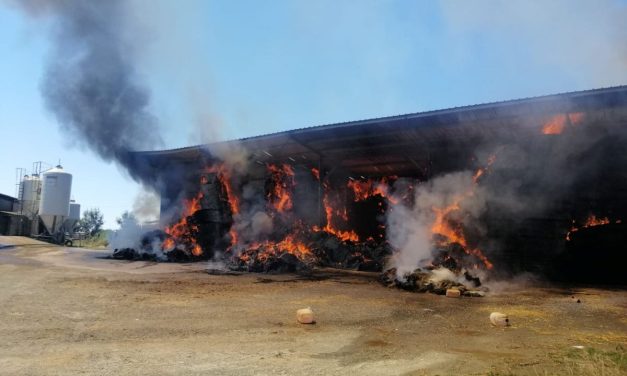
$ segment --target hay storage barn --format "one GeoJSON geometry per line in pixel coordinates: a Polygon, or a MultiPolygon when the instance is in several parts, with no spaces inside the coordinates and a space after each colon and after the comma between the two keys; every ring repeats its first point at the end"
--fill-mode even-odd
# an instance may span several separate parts
{"type": "MultiPolygon", "coordinates": [[[[513,146],[523,150],[526,156],[537,159],[535,164],[513,166],[498,178],[510,182],[520,180],[519,194],[531,196],[541,194],[538,190],[560,189],[560,185],[550,186],[541,185],[544,168],[550,165],[558,150],[568,148],[576,150],[579,145],[566,143],[561,128],[574,128],[578,133],[577,140],[596,140],[585,152],[560,165],[563,170],[549,172],[570,177],[581,170],[556,202],[542,216],[531,216],[520,219],[505,217],[498,212],[490,213],[484,218],[488,238],[498,240],[498,254],[514,271],[555,269],[554,252],[571,246],[564,241],[573,220],[596,212],[613,218],[612,224],[604,227],[605,233],[580,242],[597,245],[596,256],[585,262],[597,260],[600,266],[611,267],[620,257],[615,254],[624,247],[625,226],[620,219],[627,219],[627,141],[625,137],[627,126],[627,86],[614,87],[462,107],[304,128],[230,141],[171,150],[134,152],[131,157],[144,179],[158,185],[162,199],[162,213],[169,211],[182,193],[190,198],[197,190],[193,183],[204,167],[217,161],[226,150],[245,149],[251,164],[248,179],[264,179],[267,164],[286,163],[303,170],[317,169],[328,179],[338,181],[354,178],[372,178],[388,176],[405,177],[424,182],[450,172],[480,167],[477,162],[486,151],[513,146]],[[584,125],[576,128],[582,117],[584,125]],[[552,124],[559,118],[563,124],[552,124]]],[[[560,270],[564,264],[584,262],[579,260],[560,260],[560,270]]],[[[320,208],[321,195],[318,189],[317,201],[320,208]]],[[[582,253],[576,246],[571,254],[582,253]]],[[[324,214],[318,210],[319,222],[324,214]]]]}

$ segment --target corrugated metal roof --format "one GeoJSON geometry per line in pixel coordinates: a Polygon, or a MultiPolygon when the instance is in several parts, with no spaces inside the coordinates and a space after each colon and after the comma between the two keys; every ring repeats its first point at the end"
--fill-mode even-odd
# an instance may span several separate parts
{"type": "MultiPolygon", "coordinates": [[[[373,118],[311,126],[247,137],[234,140],[227,140],[216,143],[221,143],[251,140],[290,133],[297,133],[301,131],[328,129],[342,127],[346,127],[379,123],[395,122],[423,117],[436,116],[464,112],[468,112],[466,120],[471,120],[473,111],[495,109],[510,105],[533,104],[538,102],[559,101],[574,99],[584,96],[593,96],[601,94],[618,94],[627,95],[627,85],[616,86],[608,87],[538,96],[492,102],[441,109],[373,118]]],[[[203,148],[206,144],[200,144],[192,146],[163,150],[165,152],[172,152],[203,148]]]]}
{"type": "Polygon", "coordinates": [[[165,160],[173,159],[189,163],[219,155],[219,150],[227,150],[238,145],[243,147],[260,163],[295,160],[310,167],[316,166],[316,161],[320,158],[327,169],[345,168],[355,173],[366,174],[376,174],[379,168],[401,173],[418,173],[420,167],[432,163],[450,163],[450,160],[468,158],[467,154],[459,154],[478,140],[499,137],[511,138],[520,136],[521,132],[537,133],[543,119],[552,114],[576,111],[592,112],[616,107],[627,108],[627,86],[612,87],[451,108],[302,128],[228,141],[168,150],[139,152],[131,153],[137,158],[151,162],[156,169],[165,160]],[[446,153],[449,157],[447,161],[441,158],[434,162],[432,155],[446,153]]]}

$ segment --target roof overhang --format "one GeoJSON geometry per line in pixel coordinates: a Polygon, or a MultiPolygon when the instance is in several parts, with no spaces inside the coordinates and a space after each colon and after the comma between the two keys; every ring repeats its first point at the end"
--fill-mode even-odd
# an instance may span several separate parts
{"type": "Polygon", "coordinates": [[[422,177],[428,169],[445,170],[457,168],[460,163],[468,163],[468,150],[474,150],[473,145],[490,139],[511,140],[539,135],[543,123],[551,116],[564,113],[583,112],[590,114],[598,121],[609,121],[627,124],[627,86],[614,87],[567,93],[394,116],[311,127],[228,141],[170,150],[135,152],[131,153],[133,160],[155,169],[174,164],[193,166],[210,163],[233,150],[244,149],[253,164],[263,166],[267,163],[289,163],[309,168],[320,167],[326,171],[341,170],[348,175],[375,176],[392,175],[422,177]]]}

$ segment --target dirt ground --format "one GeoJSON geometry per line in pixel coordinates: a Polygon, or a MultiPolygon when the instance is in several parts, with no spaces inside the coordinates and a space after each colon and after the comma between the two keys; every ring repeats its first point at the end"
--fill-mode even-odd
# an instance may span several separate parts
{"type": "Polygon", "coordinates": [[[627,291],[623,289],[573,288],[550,286],[505,286],[483,298],[449,298],[427,294],[416,294],[383,287],[376,280],[376,274],[319,270],[309,276],[289,275],[218,275],[206,273],[207,264],[161,264],[101,259],[107,252],[54,246],[24,238],[0,236],[0,375],[41,375],[89,374],[108,375],[206,374],[227,375],[530,375],[563,374],[617,375],[626,373],[627,323],[627,291]],[[316,325],[297,324],[294,311],[309,306],[316,312],[316,325]],[[491,327],[488,317],[493,310],[510,314],[511,328],[491,327]]]}

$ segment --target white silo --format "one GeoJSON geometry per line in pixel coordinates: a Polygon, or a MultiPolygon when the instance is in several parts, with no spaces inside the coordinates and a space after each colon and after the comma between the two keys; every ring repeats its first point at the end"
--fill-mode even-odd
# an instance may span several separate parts
{"type": "Polygon", "coordinates": [[[80,220],[80,212],[81,206],[73,200],[71,200],[70,203],[69,216],[68,218],[76,221],[80,220]]]}
{"type": "Polygon", "coordinates": [[[65,230],[69,232],[72,232],[76,224],[80,219],[80,212],[81,206],[73,200],[70,200],[69,211],[69,215],[65,222],[65,230]]]}
{"type": "Polygon", "coordinates": [[[39,208],[39,215],[45,227],[50,234],[56,233],[62,226],[65,220],[69,217],[72,179],[72,175],[64,171],[60,165],[47,171],[42,174],[42,183],[41,196],[39,208]]]}
{"type": "Polygon", "coordinates": [[[32,220],[38,212],[41,192],[41,180],[39,176],[35,174],[31,176],[25,175],[20,184],[19,197],[22,213],[32,220]]]}

